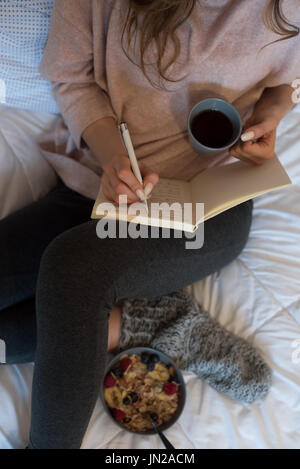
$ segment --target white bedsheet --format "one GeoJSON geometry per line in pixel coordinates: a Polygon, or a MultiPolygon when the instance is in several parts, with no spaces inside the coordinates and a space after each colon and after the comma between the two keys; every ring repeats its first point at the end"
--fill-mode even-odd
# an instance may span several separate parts
{"type": "MultiPolygon", "coordinates": [[[[227,328],[252,342],[261,352],[274,371],[274,380],[272,390],[265,401],[249,405],[245,405],[232,401],[215,391],[191,373],[185,373],[187,389],[187,404],[180,421],[166,433],[176,448],[188,449],[237,448],[300,448],[300,312],[300,228],[300,104],[281,122],[278,132],[276,151],[293,181],[292,187],[261,196],[255,200],[254,219],[249,241],[242,255],[228,267],[193,286],[195,295],[205,308],[227,328]]],[[[23,448],[28,439],[30,406],[30,399],[33,365],[0,367],[0,449],[23,448]]],[[[136,436],[119,430],[104,413],[99,398],[83,444],[83,449],[163,448],[157,437],[146,437],[136,436]]],[[[14,178],[15,187],[22,183],[14,178]]]]}

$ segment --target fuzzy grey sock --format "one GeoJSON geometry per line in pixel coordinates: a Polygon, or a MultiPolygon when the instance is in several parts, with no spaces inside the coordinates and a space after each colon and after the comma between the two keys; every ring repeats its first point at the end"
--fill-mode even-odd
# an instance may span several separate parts
{"type": "Polygon", "coordinates": [[[190,298],[187,302],[186,315],[179,318],[167,327],[160,329],[151,343],[152,347],[165,353],[171,357],[179,367],[193,372],[203,379],[215,389],[233,399],[249,403],[253,402],[266,396],[271,386],[271,370],[253,346],[245,340],[229,332],[216,321],[209,316],[207,312],[203,311],[194,299],[190,298]]]}
{"type": "Polygon", "coordinates": [[[271,386],[271,370],[256,350],[246,341],[229,332],[207,314],[189,294],[183,290],[154,300],[126,300],[123,306],[122,317],[122,327],[120,349],[124,349],[136,346],[150,346],[165,353],[173,359],[179,368],[194,372],[217,390],[234,399],[249,403],[266,396],[271,386]]]}

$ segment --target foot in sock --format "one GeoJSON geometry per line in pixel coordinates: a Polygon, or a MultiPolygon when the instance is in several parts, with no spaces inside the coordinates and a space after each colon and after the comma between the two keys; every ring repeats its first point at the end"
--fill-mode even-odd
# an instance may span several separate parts
{"type": "Polygon", "coordinates": [[[150,345],[158,330],[166,326],[186,312],[186,304],[187,298],[185,293],[181,291],[153,299],[144,299],[124,300],[122,307],[122,320],[119,349],[124,350],[133,347],[150,345]]]}
{"type": "Polygon", "coordinates": [[[136,346],[150,346],[165,353],[173,359],[179,368],[192,371],[218,391],[233,399],[249,403],[265,397],[271,387],[271,370],[256,350],[246,341],[229,332],[207,314],[189,294],[183,291],[152,300],[126,300],[123,306],[122,315],[122,327],[120,345],[120,350],[136,346]]]}

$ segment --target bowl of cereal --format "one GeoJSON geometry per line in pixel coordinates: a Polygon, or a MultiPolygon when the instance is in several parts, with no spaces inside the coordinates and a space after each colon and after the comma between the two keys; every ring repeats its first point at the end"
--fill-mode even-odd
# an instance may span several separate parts
{"type": "Polygon", "coordinates": [[[101,397],[105,410],[115,423],[123,429],[133,433],[144,434],[156,434],[151,421],[154,421],[161,432],[167,430],[178,420],[184,408],[186,397],[185,385],[183,377],[180,371],[169,357],[161,352],[150,348],[136,347],[122,352],[113,358],[106,369],[101,389],[101,397]]]}

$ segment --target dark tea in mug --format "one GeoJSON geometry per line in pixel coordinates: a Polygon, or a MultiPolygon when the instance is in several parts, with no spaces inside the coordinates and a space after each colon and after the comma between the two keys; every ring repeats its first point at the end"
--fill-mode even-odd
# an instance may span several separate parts
{"type": "Polygon", "coordinates": [[[217,110],[206,110],[199,113],[191,122],[191,131],[196,140],[203,145],[210,148],[219,148],[226,147],[232,141],[234,134],[234,128],[231,121],[224,113],[217,110]]]}

